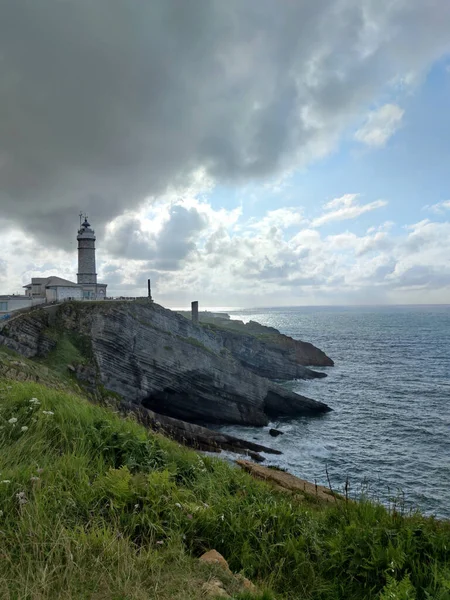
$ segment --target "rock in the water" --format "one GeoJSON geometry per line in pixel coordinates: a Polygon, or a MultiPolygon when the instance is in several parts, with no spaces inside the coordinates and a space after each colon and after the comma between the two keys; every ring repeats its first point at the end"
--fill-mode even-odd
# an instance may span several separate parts
{"type": "Polygon", "coordinates": [[[269,429],[269,434],[273,437],[277,437],[281,435],[284,435],[284,431],[283,433],[282,431],[273,428],[269,429]]]}
{"type": "Polygon", "coordinates": [[[260,463],[265,461],[265,458],[258,453],[250,450],[248,450],[247,453],[247,455],[255,461],[260,463]]]}

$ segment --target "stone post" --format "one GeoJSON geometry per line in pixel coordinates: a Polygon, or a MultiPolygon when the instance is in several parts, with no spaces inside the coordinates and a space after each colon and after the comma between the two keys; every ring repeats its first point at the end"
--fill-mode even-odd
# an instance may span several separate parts
{"type": "Polygon", "coordinates": [[[194,324],[198,324],[199,319],[198,312],[198,301],[194,301],[192,302],[191,303],[191,315],[192,323],[194,324]]]}
{"type": "Polygon", "coordinates": [[[152,301],[151,290],[151,281],[152,280],[148,279],[148,298],[151,302],[152,301]]]}

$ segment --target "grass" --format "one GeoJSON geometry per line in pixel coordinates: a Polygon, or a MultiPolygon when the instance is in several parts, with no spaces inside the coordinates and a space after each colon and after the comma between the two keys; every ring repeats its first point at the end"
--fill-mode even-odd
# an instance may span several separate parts
{"type": "Polygon", "coordinates": [[[67,366],[70,364],[83,364],[93,361],[93,356],[91,342],[87,336],[73,332],[63,332],[59,331],[55,328],[46,330],[46,336],[56,342],[55,348],[49,352],[45,359],[40,359],[41,363],[46,365],[61,376],[67,376],[67,366]]]}
{"type": "Polygon", "coordinates": [[[212,576],[220,576],[233,598],[250,598],[240,593],[233,578],[198,562],[197,557],[213,547],[224,555],[233,571],[242,573],[266,592],[253,598],[268,600],[291,598],[309,599],[450,600],[450,524],[416,514],[405,516],[364,500],[323,507],[281,494],[221,460],[196,454],[161,436],[149,432],[130,419],[122,419],[106,409],[88,403],[82,396],[37,384],[0,380],[0,597],[5,600],[84,599],[95,600],[202,599],[201,585],[212,576]]]}

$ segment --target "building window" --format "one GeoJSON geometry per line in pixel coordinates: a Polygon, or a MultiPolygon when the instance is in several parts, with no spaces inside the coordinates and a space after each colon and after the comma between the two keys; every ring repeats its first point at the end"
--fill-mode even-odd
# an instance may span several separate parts
{"type": "Polygon", "coordinates": [[[0,311],[7,311],[8,309],[8,302],[0,302],[0,311]]]}

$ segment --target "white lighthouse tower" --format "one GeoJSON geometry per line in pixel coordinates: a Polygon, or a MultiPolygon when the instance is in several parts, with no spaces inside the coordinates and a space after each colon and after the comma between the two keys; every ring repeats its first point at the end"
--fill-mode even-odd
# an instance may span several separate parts
{"type": "Polygon", "coordinates": [[[101,299],[105,298],[106,292],[106,284],[98,284],[97,279],[95,253],[95,243],[96,239],[95,234],[88,221],[87,216],[80,213],[80,228],[77,235],[78,245],[78,264],[77,283],[83,288],[83,297],[87,299],[101,299]]]}
{"type": "Polygon", "coordinates": [[[77,235],[78,245],[78,265],[77,284],[96,284],[97,280],[95,256],[95,241],[96,239],[94,230],[91,227],[85,214],[83,223],[82,220],[83,214],[80,214],[80,228],[77,235]]]}

